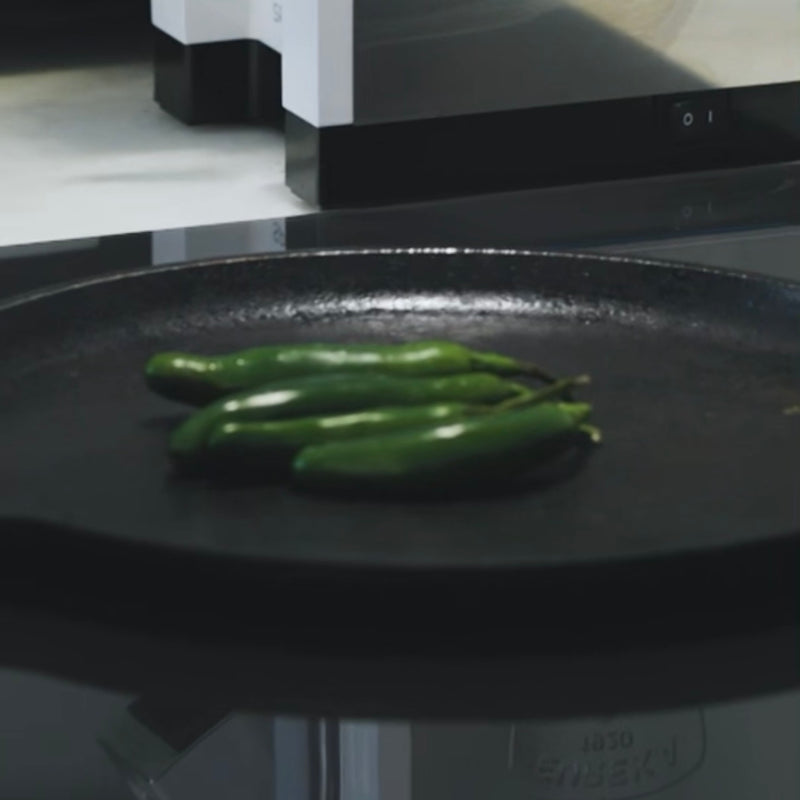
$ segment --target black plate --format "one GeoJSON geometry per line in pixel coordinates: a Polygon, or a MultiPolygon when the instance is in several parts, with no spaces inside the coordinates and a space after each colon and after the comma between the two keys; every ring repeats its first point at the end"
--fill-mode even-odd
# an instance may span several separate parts
{"type": "MultiPolygon", "coordinates": [[[[527,587],[575,578],[616,584],[639,571],[643,585],[666,578],[679,598],[689,574],[715,594],[719,567],[740,572],[729,588],[755,570],[768,588],[795,552],[800,536],[800,417],[783,413],[800,402],[800,285],[708,269],[614,258],[501,251],[383,251],[297,253],[180,265],[95,280],[0,305],[0,353],[5,379],[0,387],[4,439],[0,459],[0,514],[6,546],[27,547],[41,564],[49,551],[74,570],[93,552],[138,554],[143,569],[163,555],[178,569],[199,557],[206,570],[239,565],[262,577],[377,579],[401,578],[395,588],[409,592],[407,577],[474,581],[515,576],[527,587]],[[548,488],[500,498],[470,498],[448,503],[349,502],[305,496],[281,487],[218,489],[170,478],[164,451],[167,432],[183,413],[182,407],[147,393],[141,368],[149,354],[162,349],[225,350],[262,343],[323,340],[379,342],[439,336],[541,362],[559,374],[590,372],[595,380],[588,393],[607,439],[574,476],[548,488]]],[[[638,603],[636,593],[627,597],[631,612],[638,603]]]]}

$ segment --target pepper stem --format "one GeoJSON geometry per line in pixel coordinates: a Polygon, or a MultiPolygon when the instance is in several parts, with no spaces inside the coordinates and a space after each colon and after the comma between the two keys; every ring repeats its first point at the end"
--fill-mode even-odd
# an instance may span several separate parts
{"type": "Polygon", "coordinates": [[[480,371],[486,371],[502,375],[523,375],[538,379],[546,383],[555,383],[558,379],[550,373],[535,364],[518,360],[504,355],[488,352],[471,352],[471,360],[473,369],[480,371]]]}
{"type": "Polygon", "coordinates": [[[588,436],[592,443],[599,444],[603,442],[603,435],[601,430],[596,426],[588,424],[583,424],[578,427],[580,431],[588,436]]]}
{"type": "Polygon", "coordinates": [[[541,403],[553,398],[560,398],[576,387],[588,385],[591,381],[589,375],[581,375],[556,381],[547,387],[536,391],[526,390],[518,396],[502,402],[495,407],[495,411],[504,411],[541,403]]]}
{"type": "Polygon", "coordinates": [[[535,364],[528,362],[517,361],[517,366],[520,374],[538,379],[545,383],[552,384],[557,382],[557,378],[551,373],[547,371],[535,364]]]}

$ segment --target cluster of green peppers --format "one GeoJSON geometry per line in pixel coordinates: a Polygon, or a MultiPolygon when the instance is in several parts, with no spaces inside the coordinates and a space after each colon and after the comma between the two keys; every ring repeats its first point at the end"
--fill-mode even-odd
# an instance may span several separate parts
{"type": "Polygon", "coordinates": [[[168,398],[199,406],[170,436],[169,453],[176,467],[187,473],[287,477],[300,489],[348,493],[424,493],[456,490],[516,475],[569,448],[582,436],[598,437],[600,432],[586,424],[592,408],[586,403],[566,402],[574,388],[589,381],[585,376],[557,380],[539,367],[500,354],[478,352],[450,341],[427,341],[393,345],[354,345],[308,344],[261,347],[213,357],[173,352],[156,354],[146,364],[145,375],[149,388],[168,398]],[[533,388],[510,377],[529,377],[545,385],[533,388]]]}

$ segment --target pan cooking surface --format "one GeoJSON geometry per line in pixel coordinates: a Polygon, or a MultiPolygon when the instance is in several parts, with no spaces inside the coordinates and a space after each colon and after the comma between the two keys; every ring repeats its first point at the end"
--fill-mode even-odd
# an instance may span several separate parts
{"type": "Polygon", "coordinates": [[[773,539],[800,532],[800,418],[782,413],[800,402],[800,290],[792,284],[706,270],[583,256],[479,252],[315,253],[188,265],[102,280],[0,307],[0,351],[5,377],[0,393],[4,434],[0,470],[0,517],[51,521],[121,540],[256,560],[424,568],[525,566],[645,557],[773,539]],[[185,413],[184,407],[149,394],[140,376],[147,356],[162,349],[221,351],[260,344],[308,341],[381,342],[441,337],[535,361],[561,375],[590,372],[594,383],[583,395],[592,402],[606,441],[571,478],[545,489],[512,495],[441,503],[355,502],[298,495],[283,486],[216,488],[171,477],[165,453],[167,432],[185,413]]]}

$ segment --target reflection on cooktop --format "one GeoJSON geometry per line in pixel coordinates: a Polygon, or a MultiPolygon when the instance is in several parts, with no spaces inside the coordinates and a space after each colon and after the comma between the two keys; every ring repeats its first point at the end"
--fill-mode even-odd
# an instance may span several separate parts
{"type": "Polygon", "coordinates": [[[800,163],[743,169],[458,198],[380,208],[339,210],[287,218],[271,219],[0,248],[0,297],[102,274],[197,259],[314,248],[413,246],[441,246],[522,248],[595,251],[688,260],[706,265],[758,271],[783,277],[800,278],[800,263],[796,256],[800,234],[800,163]]]}
{"type": "Polygon", "coordinates": [[[99,736],[102,746],[136,796],[161,800],[211,800],[216,797],[285,800],[450,800],[612,800],[648,796],[666,800],[698,800],[711,797],[744,800],[766,797],[794,797],[800,792],[800,770],[795,755],[800,744],[800,692],[711,707],[690,707],[656,713],[559,720],[454,723],[394,719],[390,721],[224,714],[217,708],[145,697],[128,706],[99,736]]]}
{"type": "Polygon", "coordinates": [[[614,800],[646,796],[666,800],[755,800],[800,797],[800,691],[751,696],[732,702],[685,706],[662,711],[534,719],[529,717],[455,722],[440,719],[309,716],[242,712],[188,693],[153,692],[134,697],[6,670],[0,673],[0,696],[5,712],[0,727],[0,798],[108,800],[219,800],[475,800],[614,800]]]}

